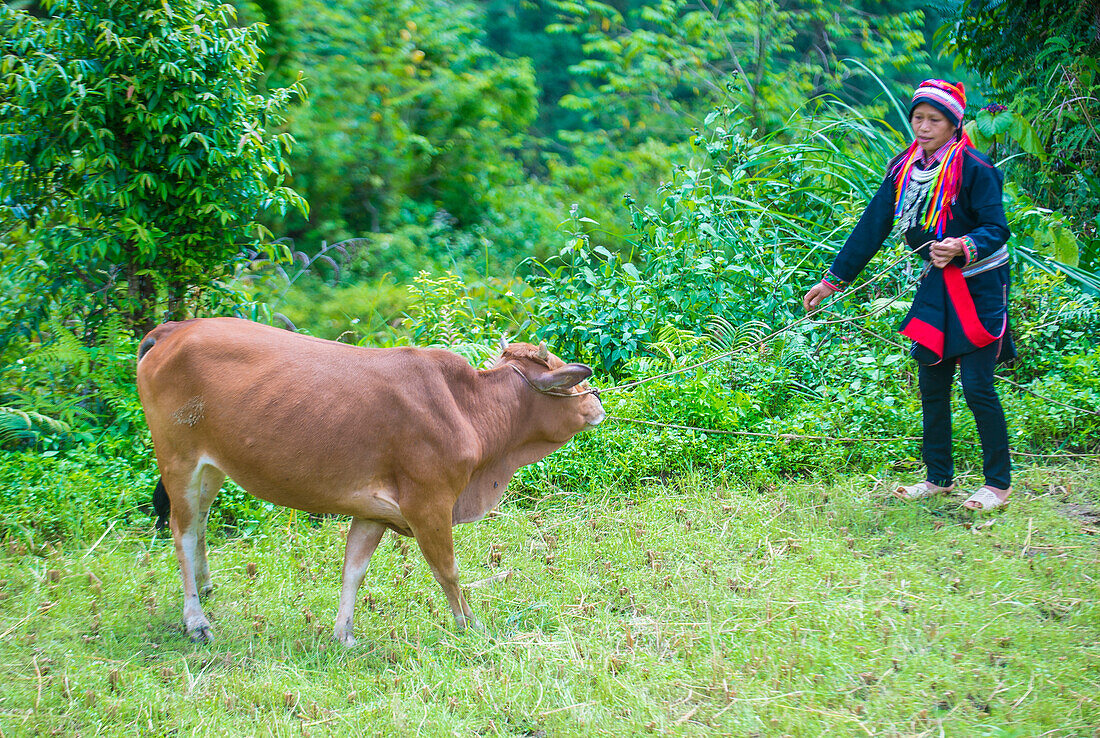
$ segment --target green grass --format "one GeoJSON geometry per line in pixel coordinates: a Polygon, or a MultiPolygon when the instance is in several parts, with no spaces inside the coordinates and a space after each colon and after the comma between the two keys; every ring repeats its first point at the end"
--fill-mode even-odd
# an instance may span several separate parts
{"type": "Polygon", "coordinates": [[[218,640],[211,646],[193,646],[182,633],[180,588],[170,541],[140,529],[109,530],[103,539],[60,548],[12,539],[0,554],[0,731],[4,735],[413,735],[713,735],[1093,735],[1100,721],[1100,547],[1096,467],[1023,470],[1010,509],[993,517],[974,518],[953,500],[901,504],[888,498],[886,484],[863,478],[827,488],[804,485],[748,490],[721,479],[684,477],[645,487],[630,498],[577,501],[563,496],[533,508],[508,503],[498,515],[456,531],[464,583],[511,571],[510,578],[470,589],[470,600],[488,632],[455,633],[446,603],[413,542],[386,536],[368,572],[357,617],[358,648],[347,650],[331,641],[345,522],[274,513],[261,535],[212,541],[215,594],[205,603],[218,640]]]}

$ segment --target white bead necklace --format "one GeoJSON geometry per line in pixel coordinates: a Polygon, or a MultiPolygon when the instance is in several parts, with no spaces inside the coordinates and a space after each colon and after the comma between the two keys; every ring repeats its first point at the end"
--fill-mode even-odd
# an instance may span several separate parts
{"type": "Polygon", "coordinates": [[[910,181],[906,187],[903,196],[901,211],[899,215],[895,220],[895,231],[900,235],[913,228],[918,227],[926,210],[927,197],[939,172],[941,163],[937,163],[934,167],[923,170],[914,167],[910,173],[910,181]]]}

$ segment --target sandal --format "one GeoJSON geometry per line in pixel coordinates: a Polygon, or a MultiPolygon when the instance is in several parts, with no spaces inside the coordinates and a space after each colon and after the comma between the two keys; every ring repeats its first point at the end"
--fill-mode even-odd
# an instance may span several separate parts
{"type": "Polygon", "coordinates": [[[908,501],[913,501],[951,492],[955,489],[955,483],[945,487],[941,487],[926,480],[913,485],[903,485],[896,488],[893,493],[895,497],[908,501]]]}
{"type": "MultiPolygon", "coordinates": [[[[977,512],[988,512],[1006,506],[1008,497],[1002,500],[994,491],[985,485],[971,495],[963,504],[967,509],[977,512]],[[979,507],[971,507],[969,503],[976,503],[979,507]]],[[[1009,494],[1011,494],[1011,488],[1009,488],[1009,494]]]]}

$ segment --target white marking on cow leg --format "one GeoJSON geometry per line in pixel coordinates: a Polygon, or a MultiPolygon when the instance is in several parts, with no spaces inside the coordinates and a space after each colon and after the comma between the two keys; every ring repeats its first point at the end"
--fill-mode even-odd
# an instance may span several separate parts
{"type": "Polygon", "coordinates": [[[181,533],[173,523],[177,557],[180,564],[180,572],[184,590],[183,617],[186,630],[193,641],[213,641],[210,623],[205,616],[200,603],[195,578],[194,565],[197,543],[197,534],[192,530],[181,533]]]}
{"type": "Polygon", "coordinates": [[[225,474],[212,465],[207,464],[201,467],[199,474],[198,511],[196,522],[197,535],[195,557],[195,571],[197,590],[200,597],[204,597],[210,594],[213,589],[206,549],[206,537],[209,513],[213,501],[219,491],[225,479],[225,474]]]}
{"type": "Polygon", "coordinates": [[[363,580],[371,558],[387,528],[382,523],[354,517],[349,530],[345,551],[342,573],[341,596],[334,629],[334,638],[348,647],[355,646],[354,629],[354,610],[358,590],[363,580]]]}
{"type": "Polygon", "coordinates": [[[197,591],[200,597],[205,598],[213,592],[213,585],[206,553],[206,540],[205,540],[207,516],[203,514],[196,537],[195,566],[195,572],[197,591]]]}
{"type": "Polygon", "coordinates": [[[200,512],[200,494],[203,465],[201,464],[182,480],[180,475],[163,475],[165,486],[172,500],[171,525],[184,593],[183,617],[186,630],[193,641],[213,641],[211,627],[200,605],[196,577],[198,562],[199,526],[205,522],[204,517],[200,512]],[[183,486],[183,495],[175,494],[179,488],[183,486]]]}

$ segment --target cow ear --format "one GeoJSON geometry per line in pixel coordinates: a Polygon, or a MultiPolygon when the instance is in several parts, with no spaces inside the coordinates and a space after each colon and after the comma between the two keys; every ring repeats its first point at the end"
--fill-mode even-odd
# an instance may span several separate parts
{"type": "Polygon", "coordinates": [[[537,389],[543,391],[555,389],[564,389],[571,388],[592,376],[594,370],[583,364],[571,363],[550,371],[544,372],[531,379],[531,384],[537,389]]]}

